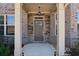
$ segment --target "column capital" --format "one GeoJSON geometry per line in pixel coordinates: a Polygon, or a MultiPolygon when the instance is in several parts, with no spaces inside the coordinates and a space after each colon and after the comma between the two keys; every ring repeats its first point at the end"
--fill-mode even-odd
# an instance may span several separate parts
{"type": "Polygon", "coordinates": [[[65,8],[65,7],[64,3],[58,3],[56,4],[57,8],[57,9],[62,10],[66,9],[65,8]]]}
{"type": "Polygon", "coordinates": [[[71,3],[65,3],[65,9],[69,4],[71,3]]]}
{"type": "Polygon", "coordinates": [[[15,6],[17,9],[21,9],[23,4],[21,3],[15,3],[15,6]]]}

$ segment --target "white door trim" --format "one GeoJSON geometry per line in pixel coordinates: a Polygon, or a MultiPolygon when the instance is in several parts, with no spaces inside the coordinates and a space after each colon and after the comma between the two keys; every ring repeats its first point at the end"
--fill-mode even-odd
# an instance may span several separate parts
{"type": "Polygon", "coordinates": [[[43,24],[44,22],[43,27],[43,39],[44,37],[43,43],[45,40],[45,17],[43,16],[33,16],[33,42],[37,42],[39,41],[35,41],[34,38],[34,28],[35,30],[34,25],[34,21],[37,20],[43,20],[43,24]],[[35,19],[35,17],[43,17],[43,19],[35,19]]]}

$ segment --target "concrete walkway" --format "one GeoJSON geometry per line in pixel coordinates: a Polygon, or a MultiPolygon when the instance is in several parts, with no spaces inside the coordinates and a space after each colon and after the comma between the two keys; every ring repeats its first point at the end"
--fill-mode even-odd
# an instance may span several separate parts
{"type": "Polygon", "coordinates": [[[29,43],[31,44],[24,45],[23,50],[24,56],[54,56],[55,49],[51,44],[47,43],[29,43]]]}

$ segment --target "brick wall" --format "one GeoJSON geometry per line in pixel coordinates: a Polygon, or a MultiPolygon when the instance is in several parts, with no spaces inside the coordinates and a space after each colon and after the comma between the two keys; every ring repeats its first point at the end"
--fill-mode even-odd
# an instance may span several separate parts
{"type": "Polygon", "coordinates": [[[66,7],[65,11],[66,9],[65,16],[65,31],[66,35],[65,33],[66,40],[65,38],[66,42],[66,46],[69,47],[75,47],[75,46],[79,41],[77,37],[77,23],[76,16],[76,12],[78,8],[79,3],[78,5],[77,3],[75,4],[70,4],[66,7]]]}
{"type": "MultiPolygon", "coordinates": [[[[10,14],[8,15],[13,14],[15,13],[14,10],[14,4],[12,3],[0,3],[0,15],[5,15],[5,14],[7,15],[10,14]]],[[[3,40],[4,42],[2,43],[9,44],[14,44],[14,35],[9,36],[11,35],[6,35],[6,37],[5,35],[3,40]]],[[[0,39],[1,41],[1,37],[0,39]]]]}

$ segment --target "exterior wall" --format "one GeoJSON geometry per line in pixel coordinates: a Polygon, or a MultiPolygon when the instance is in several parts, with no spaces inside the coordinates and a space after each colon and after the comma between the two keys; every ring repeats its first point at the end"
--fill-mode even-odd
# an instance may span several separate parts
{"type": "Polygon", "coordinates": [[[50,42],[49,38],[50,40],[50,15],[45,15],[45,39],[48,43],[48,40],[50,42]]]}
{"type": "Polygon", "coordinates": [[[22,43],[25,44],[29,42],[30,41],[28,37],[28,26],[27,28],[28,25],[28,21],[27,23],[28,19],[28,15],[23,9],[22,11],[22,43]]]}
{"type": "Polygon", "coordinates": [[[28,15],[28,36],[30,41],[32,41],[33,37],[33,15],[28,15]]]}
{"type": "Polygon", "coordinates": [[[12,3],[0,3],[0,14],[14,14],[14,4],[12,3]]]}
{"type": "Polygon", "coordinates": [[[71,43],[72,46],[70,47],[74,47],[79,41],[77,37],[77,25],[76,14],[78,7],[79,4],[77,3],[73,4],[71,4],[71,41],[72,45],[71,43]]]}
{"type": "Polygon", "coordinates": [[[66,7],[65,12],[66,10],[65,15],[65,31],[66,35],[65,33],[66,37],[65,35],[66,40],[65,38],[66,42],[66,47],[70,47],[68,48],[73,47],[75,47],[79,41],[77,37],[77,25],[76,16],[76,12],[78,8],[79,3],[78,5],[77,3],[75,4],[70,4],[66,7]]]}
{"type": "MultiPolygon", "coordinates": [[[[78,38],[77,37],[77,23],[75,15],[76,17],[76,12],[78,8],[79,10],[79,5],[78,7],[79,4],[75,3],[77,4],[70,4],[70,5],[66,7],[65,12],[65,20],[66,18],[65,23],[65,33],[66,37],[65,35],[66,39],[65,38],[66,42],[66,47],[74,47],[75,46],[77,42],[79,42],[78,38]]],[[[27,42],[32,42],[33,36],[33,17],[32,19],[33,15],[28,15],[23,9],[22,14],[23,14],[22,18],[23,16],[22,21],[22,36],[23,40],[22,38],[23,44],[29,43],[27,42]],[[27,25],[29,26],[26,26],[27,25]]],[[[46,28],[45,33],[45,37],[48,42],[50,42],[54,43],[54,46],[56,44],[56,40],[54,39],[56,39],[55,32],[55,18],[53,14],[51,17],[47,16],[45,16],[45,22],[45,26],[48,26],[44,28],[46,28]],[[48,25],[46,22],[49,22],[48,25]]],[[[3,3],[5,4],[1,3],[0,4],[0,14],[4,14],[2,15],[7,14],[5,15],[10,14],[14,14],[14,9],[15,11],[14,7],[14,4],[10,3],[12,4],[8,3],[3,3]]],[[[9,44],[13,44],[14,42],[14,36],[7,36],[9,35],[5,36],[5,40],[4,38],[5,41],[8,40],[9,44]]]]}
{"type": "Polygon", "coordinates": [[[56,14],[51,14],[50,17],[50,37],[49,42],[51,42],[52,43],[55,48],[57,44],[57,42],[56,29],[57,29],[56,26],[56,14]]]}
{"type": "Polygon", "coordinates": [[[69,5],[65,8],[65,43],[66,47],[71,47],[71,4],[69,5]]]}
{"type": "MultiPolygon", "coordinates": [[[[12,3],[0,3],[0,15],[9,15],[7,14],[11,15],[9,14],[14,14],[14,4],[12,3]]],[[[5,43],[6,45],[6,43],[10,44],[14,44],[14,35],[5,35],[7,36],[3,36],[3,43],[5,43]]],[[[1,40],[1,39],[0,38],[0,40],[1,40]]]]}
{"type": "MultiPolygon", "coordinates": [[[[33,16],[35,15],[28,15],[23,9],[22,11],[22,16],[23,14],[22,19],[22,43],[24,44],[32,42],[33,38],[33,16]]],[[[15,10],[14,8],[14,4],[10,3],[12,4],[5,3],[7,4],[3,3],[5,4],[0,4],[0,14],[4,14],[2,15],[7,14],[5,15],[10,14],[14,14],[15,10]]],[[[53,40],[53,38],[50,40],[49,41],[50,36],[50,15],[48,16],[49,15],[45,15],[45,29],[46,27],[45,32],[45,37],[46,41],[52,42],[55,42],[51,40],[53,40]]],[[[13,44],[14,42],[14,36],[12,36],[6,35],[4,41],[8,41],[10,43],[8,44],[13,44]]],[[[53,34],[54,32],[54,27],[52,27],[53,29],[53,34]]],[[[53,23],[54,25],[54,22],[53,23]]]]}

